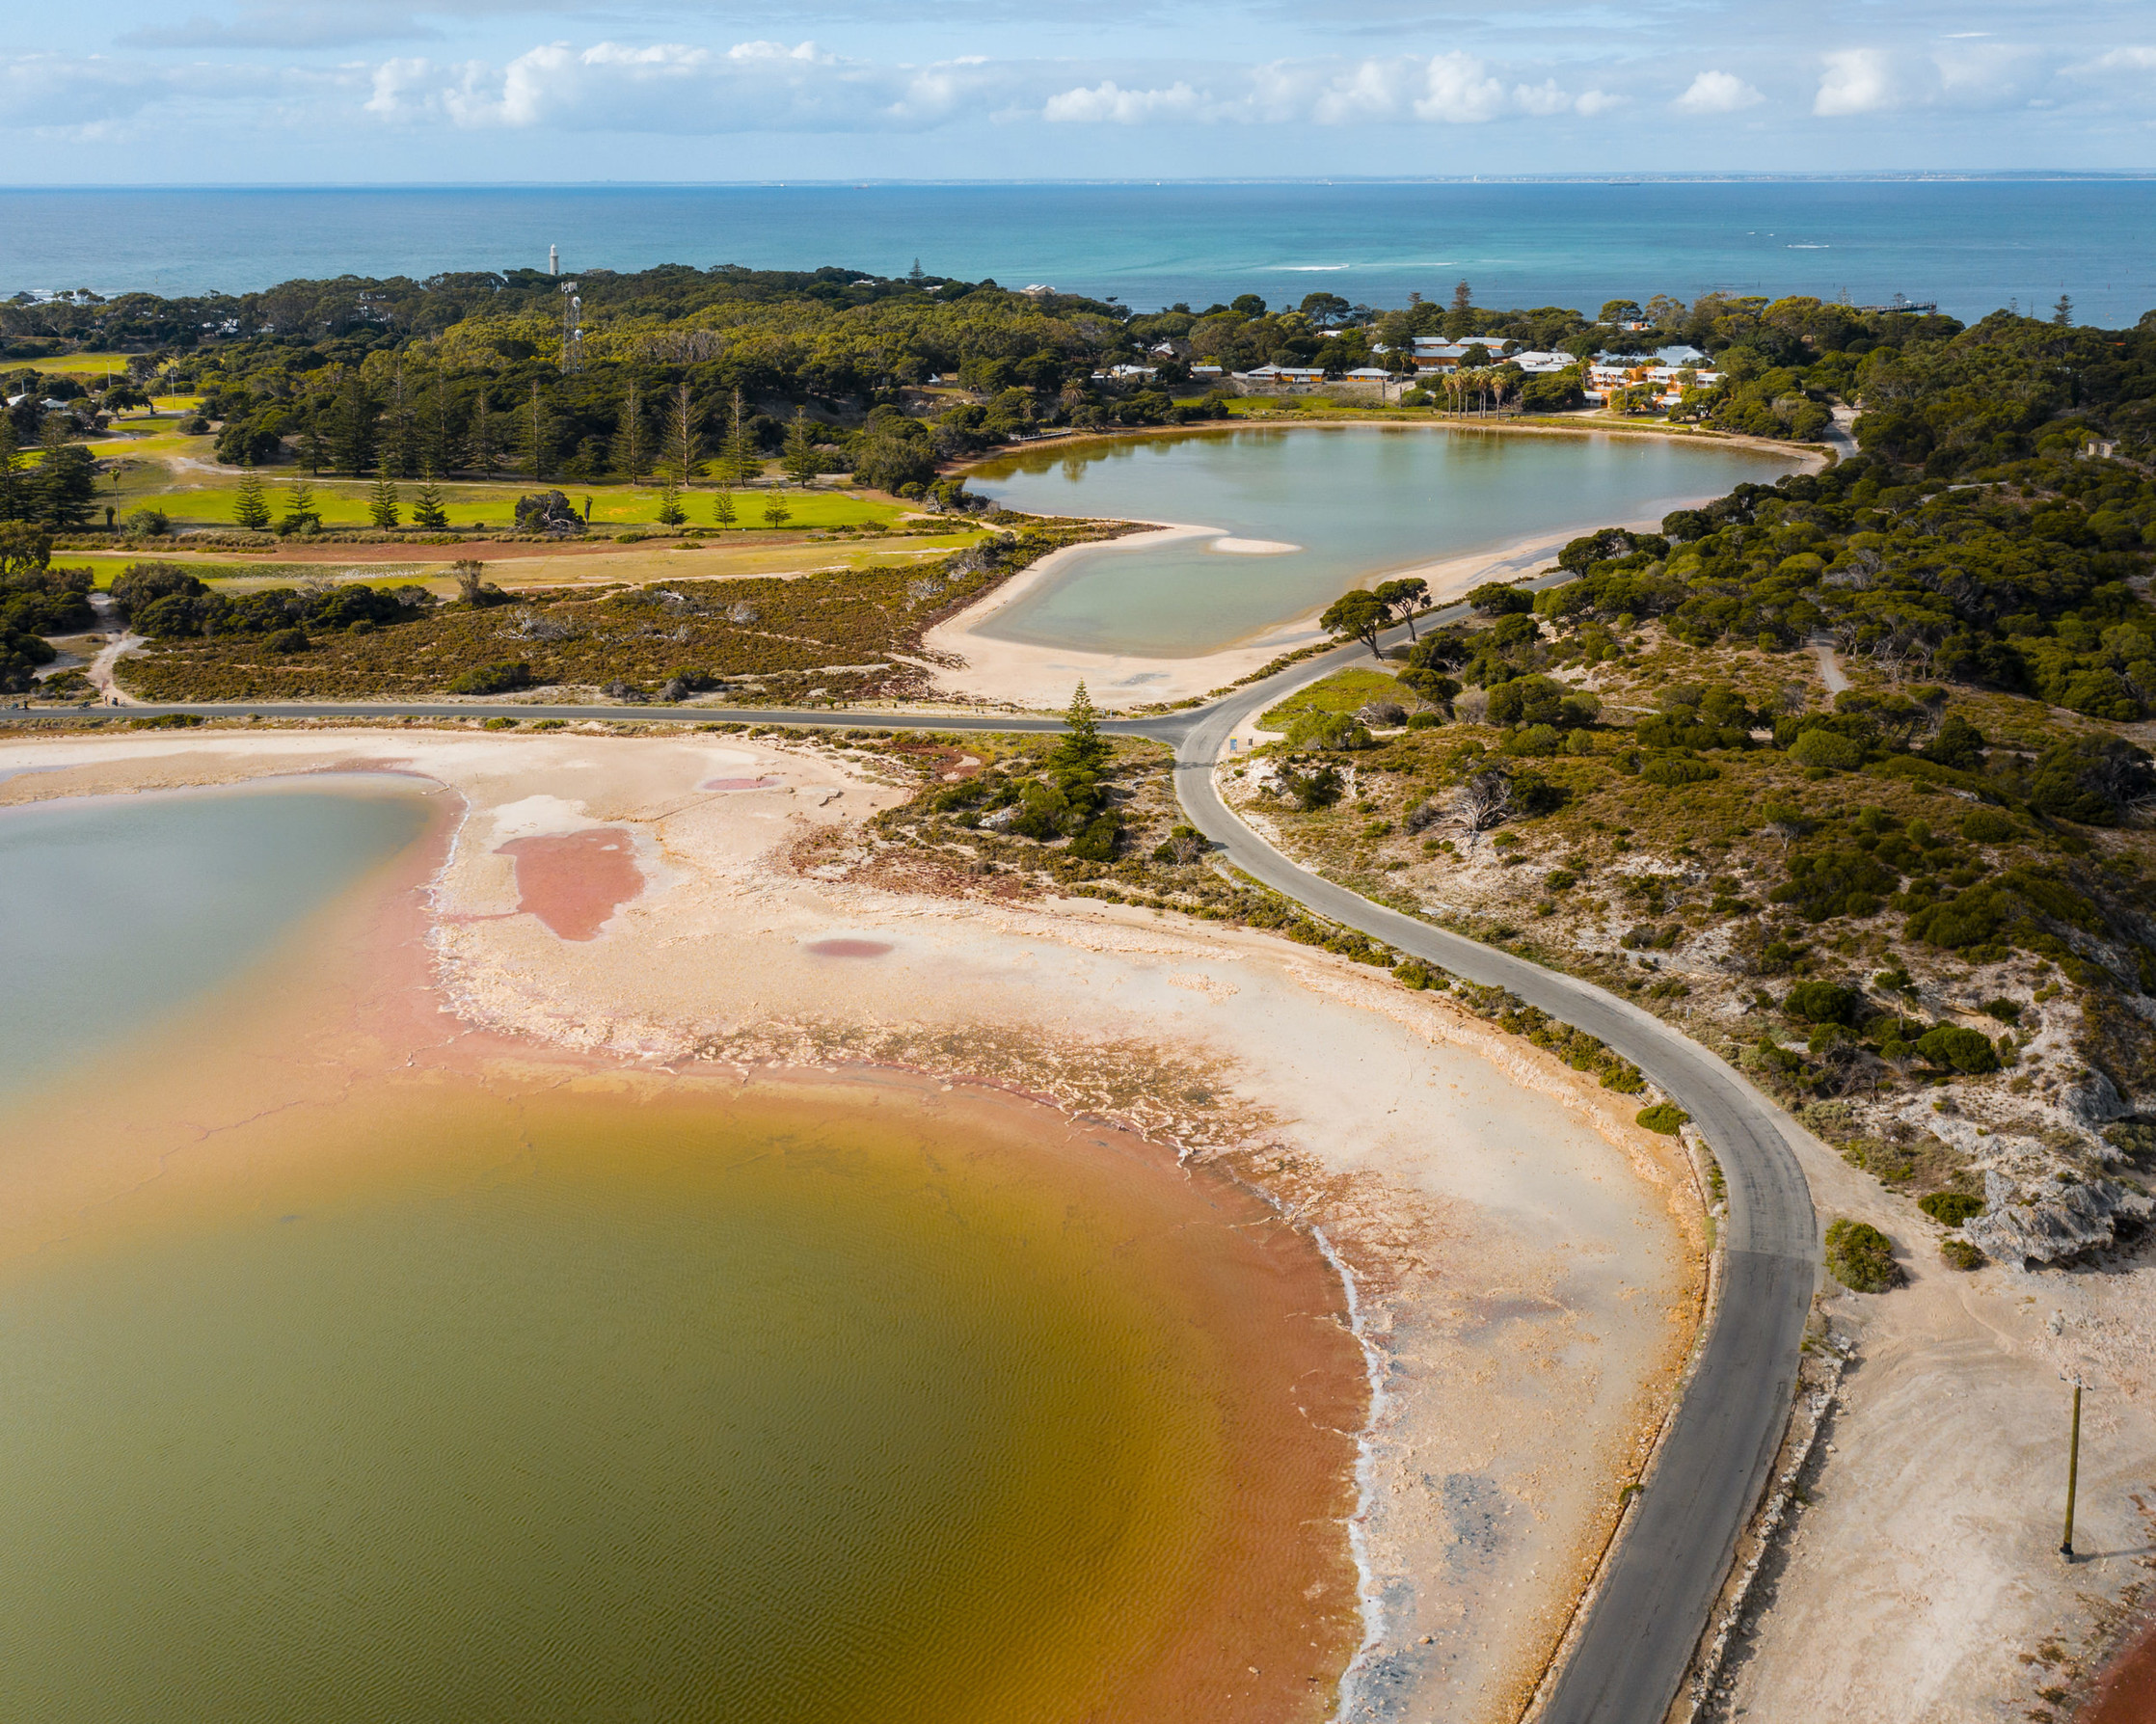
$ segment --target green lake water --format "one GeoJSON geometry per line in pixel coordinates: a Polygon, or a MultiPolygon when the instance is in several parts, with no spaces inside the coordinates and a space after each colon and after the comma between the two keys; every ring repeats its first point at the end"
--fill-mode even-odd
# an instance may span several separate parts
{"type": "MultiPolygon", "coordinates": [[[[65,1724],[370,1724],[382,1721],[1026,1724],[1133,1717],[1128,1688],[1224,1591],[1272,1560],[1249,1543],[1227,1474],[1281,1452],[1316,1482],[1277,1517],[1298,1541],[1343,1514],[1348,1441],[1330,1460],[1289,1405],[1309,1399],[1310,1342],[1262,1397],[1235,1375],[1275,1343],[1250,1295],[1278,1283],[1272,1322],[1325,1320],[1326,1289],[1283,1275],[1253,1200],[1063,1138],[977,1129],[902,1096],[794,1101],[696,1089],[642,1099],[535,1079],[408,1077],[401,1057],[309,1104],[283,1105],[265,1049],[322,1004],[248,1001],[251,965],[333,885],[420,829],[421,798],[286,790],[146,798],[36,811],[0,853],[0,894],[30,884],[51,914],[0,924],[0,958],[82,963],[67,1023],[103,1025],[122,984],[164,1010],[103,1046],[116,1098],[90,1097],[60,1130],[26,1104],[0,1118],[8,1157],[65,1157],[93,1147],[99,1104],[140,1131],[146,1092],[184,1096],[155,1175],[64,1204],[65,1224],[0,1273],[0,1718],[65,1724]],[[156,1065],[180,1044],[208,1051],[188,1070],[156,1065]],[[233,1017],[171,1026],[189,1004],[233,1017]],[[152,970],[131,969],[119,946],[150,950],[152,970]],[[206,1094],[230,1119],[202,1135],[206,1094]]],[[[80,1068],[59,1023],[36,1027],[47,1073],[80,1068]]],[[[1353,1641],[1328,1641],[1296,1656],[1330,1683],[1353,1641]]],[[[1334,1366],[1352,1380],[1359,1360],[1343,1335],[1334,1366]]]]}
{"type": "Polygon", "coordinates": [[[415,839],[426,821],[427,803],[409,787],[355,775],[313,790],[293,783],[119,797],[67,798],[0,810],[0,955],[12,983],[0,991],[0,1092],[63,1074],[104,1043],[118,1043],[261,959],[306,917],[415,839]]]}
{"type": "Polygon", "coordinates": [[[1048,579],[984,621],[978,632],[995,639],[1172,659],[1211,652],[1315,612],[1341,592],[1389,571],[1481,552],[1540,535],[1645,519],[1729,490],[1741,481],[1767,483],[1797,465],[1793,456],[1665,438],[1601,435],[1531,436],[1453,427],[1352,425],[1211,431],[1104,442],[1002,457],[968,473],[972,487],[1013,510],[1204,525],[1222,536],[1295,545],[1293,552],[1258,555],[1213,552],[1210,538],[1078,551],[1048,579]]]}

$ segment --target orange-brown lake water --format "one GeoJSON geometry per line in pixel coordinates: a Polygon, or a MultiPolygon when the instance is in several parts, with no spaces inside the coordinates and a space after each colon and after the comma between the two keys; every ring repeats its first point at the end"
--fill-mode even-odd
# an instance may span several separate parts
{"type": "MultiPolygon", "coordinates": [[[[1135,1139],[1002,1098],[862,1072],[757,1082],[618,1071],[469,1034],[429,991],[418,886],[444,824],[413,843],[410,793],[356,786],[229,798],[236,845],[309,812],[288,797],[375,798],[383,815],[359,885],[328,894],[266,953],[16,1096],[0,1141],[0,1716],[92,1724],[291,1719],[1100,1720],[1322,1718],[1360,1630],[1343,1526],[1364,1391],[1340,1288],[1315,1251],[1255,1197],[1135,1139]]],[[[144,798],[143,819],[199,800],[144,798]]]]}

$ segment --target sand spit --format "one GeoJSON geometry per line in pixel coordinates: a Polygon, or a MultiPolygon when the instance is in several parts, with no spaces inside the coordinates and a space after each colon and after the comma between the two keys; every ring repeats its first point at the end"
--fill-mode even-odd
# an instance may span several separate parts
{"type": "Polygon", "coordinates": [[[1669,1143],[1630,1126],[1628,1108],[1551,1058],[1382,974],[1267,937],[1084,902],[1011,904],[982,899],[976,875],[869,844],[862,820],[906,795],[869,759],[730,737],[492,736],[388,729],[40,741],[0,746],[0,768],[45,768],[0,781],[0,801],[355,768],[410,769],[453,788],[468,811],[433,889],[438,982],[472,1029],[658,1070],[903,1067],[943,1082],[991,1086],[1133,1127],[1259,1189],[1299,1226],[1320,1229],[1353,1280],[1383,1393],[1367,1441],[1361,1544],[1372,1634],[1343,1715],[1352,1719],[1511,1721],[1538,1678],[1659,1421],[1695,1328],[1703,1280],[1691,1172],[1669,1143]],[[594,899],[564,886],[576,938],[565,938],[526,904],[516,842],[533,838],[560,871],[587,853],[609,876],[594,899]],[[640,891],[621,898],[627,855],[578,834],[627,833],[640,891]]]}

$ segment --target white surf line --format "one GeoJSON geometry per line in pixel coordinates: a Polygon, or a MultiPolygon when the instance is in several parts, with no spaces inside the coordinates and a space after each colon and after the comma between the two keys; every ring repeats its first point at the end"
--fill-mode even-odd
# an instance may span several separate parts
{"type": "Polygon", "coordinates": [[[1349,1543],[1358,1576],[1359,1603],[1363,1625],[1363,1637],[1342,1675],[1337,1691],[1334,1717],[1345,1719],[1357,1699],[1361,1672],[1384,1639],[1385,1626],[1382,1601],[1369,1553],[1366,1523],[1375,1502],[1375,1431],[1389,1399],[1383,1386],[1384,1373],[1379,1352],[1369,1337],[1355,1278],[1320,1227],[1313,1225],[1310,1233],[1326,1261],[1339,1277],[1344,1287],[1351,1332],[1362,1352],[1370,1393],[1369,1414],[1362,1431],[1358,1434],[1356,1469],[1357,1503],[1348,1524],[1349,1543]]]}

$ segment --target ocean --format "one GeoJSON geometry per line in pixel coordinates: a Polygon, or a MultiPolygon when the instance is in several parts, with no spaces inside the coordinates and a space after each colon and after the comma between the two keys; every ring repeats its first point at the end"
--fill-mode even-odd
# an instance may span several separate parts
{"type": "Polygon", "coordinates": [[[2156,305],[2156,180],[2017,178],[1721,181],[834,184],[32,189],[0,190],[0,294],[88,286],[99,292],[245,292],[290,279],[546,266],[549,245],[559,246],[564,270],[736,263],[762,268],[850,267],[889,275],[909,270],[1118,298],[1137,310],[1258,294],[1277,306],[1321,290],[1378,307],[1404,304],[1412,292],[1447,300],[1463,279],[1482,305],[1598,307],[1609,297],[1695,296],[1711,289],[1883,303],[1899,293],[1969,320],[2009,304],[2047,314],[2062,292],[2072,297],[2077,321],[2124,326],[2156,305]]]}

